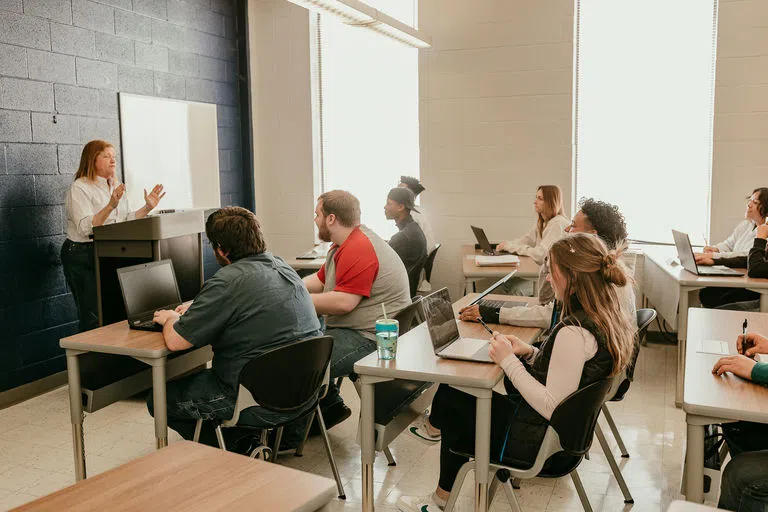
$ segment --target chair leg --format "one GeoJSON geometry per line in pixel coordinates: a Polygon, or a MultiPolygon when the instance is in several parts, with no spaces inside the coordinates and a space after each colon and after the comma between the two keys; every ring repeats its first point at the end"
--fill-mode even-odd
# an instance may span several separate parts
{"type": "Polygon", "coordinates": [[[602,448],[612,472],[621,490],[625,500],[625,503],[634,503],[633,498],[624,479],[620,469],[617,464],[610,450],[609,446],[602,430],[599,424],[596,424],[595,433],[602,448]]]}
{"type": "Polygon", "coordinates": [[[313,411],[309,418],[309,421],[301,443],[294,453],[294,456],[299,457],[303,457],[303,450],[311,428],[312,423],[314,420],[315,414],[313,411]]]}
{"type": "Polygon", "coordinates": [[[323,439],[326,451],[337,486],[338,496],[341,499],[346,499],[345,493],[334,457],[332,451],[325,424],[319,405],[316,408],[316,415],[323,439]]]}
{"type": "Polygon", "coordinates": [[[215,429],[216,435],[220,449],[225,450],[226,450],[226,447],[222,432],[221,427],[220,425],[217,425],[215,429]]]}
{"type": "Polygon", "coordinates": [[[202,419],[198,419],[196,423],[193,439],[194,442],[199,442],[203,421],[202,419]]]}
{"type": "Polygon", "coordinates": [[[276,436],[275,443],[273,450],[273,458],[271,462],[276,462],[278,457],[281,440],[283,432],[283,427],[278,427],[276,432],[276,436]]]}
{"type": "Polygon", "coordinates": [[[383,452],[388,462],[388,466],[395,466],[397,465],[395,460],[388,446],[384,446],[383,452]]]}
{"type": "Polygon", "coordinates": [[[583,508],[585,512],[594,512],[589,501],[582,483],[578,474],[576,470],[573,470],[570,474],[583,508]]]}
{"type": "Polygon", "coordinates": [[[454,484],[443,512],[452,512],[455,506],[464,482],[469,471],[473,469],[475,466],[474,462],[468,462],[462,465],[454,481],[454,484]]]}
{"type": "Polygon", "coordinates": [[[509,504],[513,512],[522,512],[521,508],[518,501],[512,485],[512,479],[510,478],[502,487],[504,491],[507,498],[509,504]]]}
{"type": "Polygon", "coordinates": [[[489,486],[488,495],[488,499],[487,501],[489,508],[491,507],[496,494],[498,490],[499,485],[503,485],[501,481],[497,477],[495,473],[492,479],[489,486]]]}
{"type": "Polygon", "coordinates": [[[601,409],[612,433],[617,443],[623,458],[629,458],[628,452],[623,442],[623,440],[612,416],[607,406],[607,404],[603,404],[601,409]]]}

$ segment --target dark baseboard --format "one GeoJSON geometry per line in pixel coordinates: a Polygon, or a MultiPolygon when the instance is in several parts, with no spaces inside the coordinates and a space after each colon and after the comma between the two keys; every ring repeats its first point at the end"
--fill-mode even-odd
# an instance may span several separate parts
{"type": "Polygon", "coordinates": [[[0,410],[10,406],[38,396],[67,384],[67,372],[63,371],[35,381],[0,393],[0,410]]]}

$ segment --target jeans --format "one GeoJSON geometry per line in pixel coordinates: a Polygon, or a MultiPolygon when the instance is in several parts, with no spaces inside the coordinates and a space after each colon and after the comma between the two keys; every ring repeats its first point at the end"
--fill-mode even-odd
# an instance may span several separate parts
{"type": "Polygon", "coordinates": [[[332,406],[343,402],[339,389],[335,384],[335,378],[349,375],[353,370],[354,363],[376,350],[376,342],[365,337],[357,330],[342,328],[326,328],[325,335],[333,336],[334,342],[330,365],[330,376],[331,380],[327,394],[321,402],[321,409],[324,410],[332,406]]]}
{"type": "Polygon", "coordinates": [[[768,451],[745,452],[736,455],[724,469],[721,484],[721,492],[718,507],[722,509],[743,512],[768,512],[768,461],[768,451]]]}
{"type": "Polygon", "coordinates": [[[66,239],[61,250],[61,256],[66,282],[71,291],[77,307],[79,322],[79,332],[87,331],[98,327],[98,312],[94,252],[93,243],[76,243],[66,239]]]}

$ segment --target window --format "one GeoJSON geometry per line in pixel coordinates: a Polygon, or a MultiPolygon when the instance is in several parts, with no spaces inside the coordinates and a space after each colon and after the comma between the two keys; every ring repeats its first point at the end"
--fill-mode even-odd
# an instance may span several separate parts
{"type": "MultiPolygon", "coordinates": [[[[388,190],[398,185],[401,174],[419,177],[418,82],[418,51],[373,31],[346,25],[333,16],[318,14],[315,26],[318,63],[315,84],[317,89],[314,94],[318,114],[315,125],[320,154],[316,159],[316,190],[320,192],[336,189],[349,190],[361,201],[362,222],[386,239],[396,232],[396,225],[384,217],[383,209],[388,190]]],[[[416,0],[367,0],[367,4],[411,26],[415,25],[416,0]]]]}
{"type": "Polygon", "coordinates": [[[609,0],[577,0],[576,86],[575,95],[575,199],[593,197],[617,204],[627,220],[629,236],[634,239],[661,242],[671,242],[671,228],[688,232],[694,244],[701,243],[709,230],[715,47],[716,43],[716,0],[647,0],[640,2],[609,0]]]}

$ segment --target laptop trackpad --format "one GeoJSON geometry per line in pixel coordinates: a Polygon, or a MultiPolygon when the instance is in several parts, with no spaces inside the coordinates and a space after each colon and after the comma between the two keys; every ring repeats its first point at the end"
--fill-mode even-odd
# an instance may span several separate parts
{"type": "Polygon", "coordinates": [[[441,352],[441,355],[457,356],[467,358],[472,357],[482,349],[484,349],[487,354],[489,342],[488,340],[469,338],[462,338],[452,344],[447,348],[441,352]]]}

